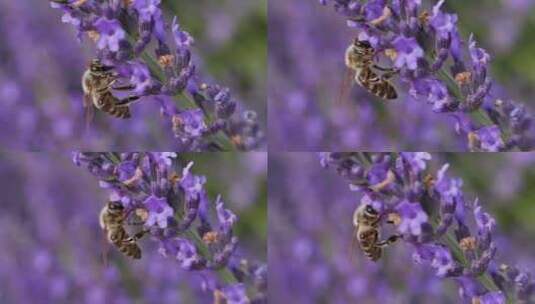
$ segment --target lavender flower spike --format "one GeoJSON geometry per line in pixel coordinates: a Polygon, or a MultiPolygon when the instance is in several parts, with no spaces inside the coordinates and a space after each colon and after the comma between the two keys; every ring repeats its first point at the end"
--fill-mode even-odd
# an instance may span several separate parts
{"type": "Polygon", "coordinates": [[[51,7],[63,10],[62,21],[74,25],[80,37],[86,36],[95,42],[98,50],[95,56],[104,63],[116,67],[119,77],[128,80],[134,87],[133,92],[145,101],[149,96],[161,105],[162,118],[167,120],[178,142],[181,151],[246,150],[264,149],[264,135],[256,115],[237,106],[238,102],[232,99],[228,89],[214,84],[208,84],[200,77],[192,60],[191,44],[195,41],[190,34],[182,29],[175,16],[170,25],[164,18],[161,0],[109,1],[85,1],[51,0],[51,7]],[[158,46],[151,52],[147,47],[152,40],[158,46]]]}
{"type": "Polygon", "coordinates": [[[364,2],[340,0],[319,0],[322,5],[333,4],[334,8],[347,22],[348,26],[355,30],[355,37],[369,42],[379,54],[384,53],[399,71],[399,82],[406,85],[406,90],[412,97],[429,103],[435,112],[448,114],[456,120],[456,132],[463,136],[466,149],[472,151],[484,151],[531,150],[535,148],[535,130],[532,123],[533,117],[525,111],[524,107],[511,101],[494,98],[490,92],[494,83],[489,74],[489,66],[492,56],[484,48],[479,48],[473,34],[467,41],[462,39],[457,22],[457,15],[445,12],[443,8],[444,0],[437,1],[430,12],[425,9],[421,1],[403,1],[397,0],[383,1],[369,0],[364,2]]]}
{"type": "Polygon", "coordinates": [[[187,166],[183,166],[180,158],[183,156],[173,152],[145,153],[75,153],[73,159],[76,165],[84,167],[99,179],[102,186],[110,191],[110,199],[121,203],[126,209],[127,214],[132,211],[144,221],[144,227],[159,245],[158,252],[168,258],[177,260],[180,269],[200,273],[205,281],[203,285],[212,293],[215,303],[261,303],[265,303],[267,294],[264,282],[266,274],[257,275],[256,270],[266,268],[265,264],[250,261],[237,252],[239,241],[232,230],[239,218],[225,206],[219,195],[213,204],[208,198],[205,188],[206,178],[192,174],[193,162],[189,162],[187,166]]]}
{"type": "Polygon", "coordinates": [[[413,248],[413,261],[417,264],[430,266],[437,277],[454,280],[458,284],[461,303],[521,303],[532,303],[535,299],[535,284],[529,273],[499,262],[496,258],[497,251],[507,249],[501,248],[494,240],[496,236],[496,221],[479,203],[477,199],[471,203],[466,200],[462,190],[462,180],[448,177],[445,173],[449,165],[445,165],[437,172],[433,172],[429,167],[430,154],[418,153],[325,153],[321,155],[321,164],[325,167],[332,167],[348,181],[352,189],[363,194],[361,204],[377,203],[383,207],[377,209],[395,225],[396,230],[402,235],[402,241],[413,248]],[[380,187],[376,187],[378,176],[382,178],[389,171],[394,177],[380,187]],[[348,168],[359,168],[359,175],[344,174],[348,168]]]}

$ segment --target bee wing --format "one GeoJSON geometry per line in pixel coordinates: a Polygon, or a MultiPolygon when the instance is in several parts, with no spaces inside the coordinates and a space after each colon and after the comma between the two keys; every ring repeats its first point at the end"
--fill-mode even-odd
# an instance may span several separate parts
{"type": "Polygon", "coordinates": [[[355,229],[354,229],[351,240],[351,243],[349,252],[350,262],[351,264],[355,264],[355,258],[358,245],[357,231],[359,230],[355,229]]]}
{"type": "Polygon", "coordinates": [[[110,244],[107,238],[106,230],[102,230],[105,231],[101,234],[104,236],[100,239],[102,239],[102,245],[101,260],[104,267],[107,268],[109,264],[109,258],[108,260],[110,244]]]}
{"type": "Polygon", "coordinates": [[[94,108],[90,94],[84,94],[83,99],[84,115],[85,125],[86,131],[88,131],[91,125],[94,118],[94,108]]]}
{"type": "Polygon", "coordinates": [[[352,87],[355,75],[355,71],[351,69],[347,68],[345,70],[344,76],[341,83],[338,96],[337,98],[336,105],[338,105],[347,104],[349,100],[349,94],[351,87],[352,87]]]}

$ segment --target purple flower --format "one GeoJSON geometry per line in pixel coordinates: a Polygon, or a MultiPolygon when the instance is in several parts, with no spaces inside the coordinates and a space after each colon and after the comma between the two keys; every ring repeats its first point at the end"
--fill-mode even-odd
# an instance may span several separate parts
{"type": "Polygon", "coordinates": [[[152,79],[148,67],[144,64],[140,62],[132,62],[129,66],[131,77],[130,75],[130,80],[133,85],[135,85],[134,92],[140,95],[144,95],[147,91],[147,90],[151,88],[152,84],[152,79]]]}
{"type": "Polygon", "coordinates": [[[157,161],[169,167],[172,165],[173,159],[176,159],[178,155],[176,152],[159,152],[156,156],[157,161]]]}
{"type": "Polygon", "coordinates": [[[81,22],[80,17],[73,15],[75,14],[71,11],[66,11],[62,17],[61,20],[63,23],[73,24],[72,25],[78,28],[80,26],[81,22]]]}
{"type": "Polygon", "coordinates": [[[397,53],[394,65],[398,68],[401,68],[405,66],[410,70],[415,70],[418,65],[417,63],[419,58],[423,58],[424,54],[423,50],[420,47],[415,39],[411,37],[399,36],[393,41],[393,45],[397,53]]]}
{"type": "Polygon", "coordinates": [[[431,160],[431,154],[430,154],[426,152],[404,152],[400,153],[401,157],[406,160],[409,164],[413,172],[417,173],[425,170],[426,168],[427,161],[431,160]]]}
{"type": "Polygon", "coordinates": [[[227,286],[221,290],[226,301],[225,303],[230,304],[247,304],[251,303],[248,297],[247,296],[246,288],[245,288],[244,284],[239,283],[227,286]]]}
{"type": "Polygon", "coordinates": [[[172,31],[174,40],[177,47],[177,48],[182,49],[187,49],[194,43],[194,39],[193,38],[188,32],[184,31],[181,30],[176,15],[173,19],[172,26],[172,31]]]}
{"type": "Polygon", "coordinates": [[[143,203],[148,212],[148,217],[145,223],[145,226],[150,227],[156,225],[161,228],[166,228],[168,224],[168,219],[173,216],[174,213],[172,208],[168,204],[166,198],[159,198],[155,196],[151,195],[146,199],[143,203]]]}
{"type": "Polygon", "coordinates": [[[108,49],[113,52],[117,52],[119,49],[119,42],[124,39],[126,35],[119,22],[115,19],[111,20],[104,17],[100,17],[95,23],[94,25],[97,30],[99,34],[97,45],[98,49],[108,49]]]}
{"type": "Polygon", "coordinates": [[[229,210],[224,208],[224,204],[219,195],[216,200],[216,208],[217,212],[218,220],[223,230],[226,231],[230,230],[233,226],[237,220],[237,216],[229,210]]]}
{"type": "Polygon", "coordinates": [[[453,205],[455,200],[458,200],[461,193],[461,189],[464,182],[460,179],[451,179],[446,177],[446,172],[449,167],[449,164],[444,164],[438,172],[437,175],[437,179],[435,183],[435,189],[440,196],[441,200],[447,204],[453,205]]]}
{"type": "Polygon", "coordinates": [[[204,185],[206,182],[206,178],[203,176],[199,176],[191,174],[190,170],[193,165],[193,162],[191,162],[182,170],[182,177],[180,181],[180,185],[184,190],[186,199],[190,201],[199,199],[202,194],[204,189],[204,185]]]}
{"type": "Polygon", "coordinates": [[[457,19],[458,21],[457,15],[444,13],[440,9],[445,0],[440,0],[433,8],[433,14],[430,19],[430,24],[435,31],[442,39],[446,39],[455,32],[457,31],[457,19]]]}
{"type": "Polygon", "coordinates": [[[426,97],[428,103],[433,105],[433,111],[438,112],[442,112],[448,109],[448,106],[450,102],[450,99],[447,88],[442,82],[432,78],[418,78],[411,82],[411,88],[409,92],[414,97],[422,96],[426,97]]]}
{"type": "Polygon", "coordinates": [[[489,292],[481,296],[477,297],[479,301],[479,302],[476,303],[485,304],[504,304],[506,303],[506,299],[504,294],[500,291],[497,291],[493,292],[489,292]]]}
{"type": "Polygon", "coordinates": [[[132,161],[125,161],[121,163],[117,166],[117,170],[119,175],[119,180],[122,182],[129,180],[135,175],[137,167],[136,163],[132,161]]]}
{"type": "Polygon", "coordinates": [[[486,233],[492,233],[496,225],[496,222],[494,218],[490,216],[491,215],[483,211],[481,206],[479,204],[477,199],[474,205],[474,215],[479,231],[486,233]]]}
{"type": "Polygon", "coordinates": [[[440,277],[446,276],[454,267],[454,261],[449,250],[438,246],[434,248],[433,257],[431,265],[436,271],[436,275],[440,277]]]}
{"type": "Polygon", "coordinates": [[[480,128],[474,132],[474,136],[475,135],[479,145],[479,148],[484,151],[493,152],[498,152],[504,145],[499,127],[496,125],[492,125],[480,128]]]}
{"type": "Polygon", "coordinates": [[[484,49],[476,47],[476,41],[474,40],[473,33],[469,38],[469,50],[472,62],[477,70],[486,67],[488,64],[490,60],[490,56],[484,49]]]}
{"type": "Polygon", "coordinates": [[[380,17],[383,13],[383,9],[385,6],[385,0],[372,0],[367,2],[363,7],[366,17],[367,20],[370,21],[374,20],[380,17]]]}
{"type": "Polygon", "coordinates": [[[408,234],[418,236],[422,233],[422,225],[427,222],[428,218],[427,214],[423,210],[419,203],[414,203],[404,200],[397,206],[396,210],[401,218],[401,222],[397,228],[400,232],[404,234],[408,234]]]}
{"type": "Polygon", "coordinates": [[[198,254],[196,248],[189,240],[178,237],[173,238],[162,241],[161,246],[158,250],[163,256],[168,257],[174,257],[179,263],[182,268],[186,270],[191,270],[196,268],[202,261],[201,257],[198,254]]]}
{"type": "Polygon", "coordinates": [[[445,277],[449,273],[455,268],[455,263],[448,249],[442,246],[425,244],[417,246],[413,256],[414,261],[418,264],[427,264],[434,268],[438,277],[445,277]]]}
{"type": "Polygon", "coordinates": [[[150,21],[153,16],[158,12],[160,11],[159,5],[160,7],[161,0],[134,0],[133,5],[132,3],[133,8],[137,11],[140,16],[141,19],[146,21],[150,21]]]}
{"type": "Polygon", "coordinates": [[[184,137],[190,139],[194,139],[200,137],[207,128],[204,121],[204,117],[203,113],[201,109],[194,109],[192,110],[187,110],[180,113],[173,118],[174,125],[173,129],[176,135],[181,138],[184,137]]]}

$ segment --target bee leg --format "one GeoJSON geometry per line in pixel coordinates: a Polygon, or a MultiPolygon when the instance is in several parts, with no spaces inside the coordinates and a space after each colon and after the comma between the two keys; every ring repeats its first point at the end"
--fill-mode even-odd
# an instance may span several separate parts
{"type": "Polygon", "coordinates": [[[113,90],[132,90],[136,87],[133,85],[123,85],[125,86],[112,87],[113,90]]]}
{"type": "Polygon", "coordinates": [[[116,102],[116,105],[123,106],[127,105],[139,99],[141,97],[139,96],[130,96],[125,98],[124,98],[116,102]]]}
{"type": "Polygon", "coordinates": [[[125,242],[131,243],[135,243],[136,241],[140,239],[147,233],[148,233],[148,230],[143,230],[139,232],[125,240],[125,242]]]}
{"type": "Polygon", "coordinates": [[[401,239],[401,235],[397,234],[391,236],[387,239],[377,243],[376,245],[380,247],[385,247],[391,244],[396,242],[400,237],[401,239]]]}
{"type": "Polygon", "coordinates": [[[373,67],[375,69],[386,72],[390,72],[397,71],[393,68],[388,68],[382,67],[376,64],[374,64],[373,67]]]}
{"type": "Polygon", "coordinates": [[[387,80],[389,79],[396,74],[400,72],[400,70],[399,69],[389,68],[382,67],[374,63],[373,68],[384,72],[386,72],[382,74],[381,77],[383,80],[387,80]]]}

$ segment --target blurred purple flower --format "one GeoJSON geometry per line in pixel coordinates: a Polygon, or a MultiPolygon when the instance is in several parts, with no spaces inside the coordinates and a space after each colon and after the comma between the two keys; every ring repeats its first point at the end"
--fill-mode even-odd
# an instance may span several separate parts
{"type": "Polygon", "coordinates": [[[406,200],[399,204],[396,208],[396,210],[399,214],[401,218],[401,222],[397,228],[400,232],[404,234],[408,234],[418,236],[422,233],[422,225],[427,222],[428,218],[427,214],[424,212],[419,203],[413,203],[406,200]]]}
{"type": "Polygon", "coordinates": [[[216,208],[218,219],[219,222],[224,232],[230,230],[238,219],[236,215],[229,210],[224,208],[224,204],[219,195],[216,200],[216,208]]]}
{"type": "Polygon", "coordinates": [[[242,284],[234,284],[226,287],[221,290],[226,301],[225,303],[230,304],[247,304],[251,303],[247,295],[246,289],[244,285],[242,284]]]}
{"type": "Polygon", "coordinates": [[[125,39],[126,35],[120,24],[117,20],[111,20],[105,17],[100,17],[95,23],[95,27],[97,30],[99,35],[97,45],[98,49],[108,49],[113,52],[117,52],[119,49],[119,44],[121,40],[125,39]]]}
{"type": "Polygon", "coordinates": [[[423,51],[414,38],[409,38],[404,36],[400,36],[395,39],[392,43],[397,53],[396,56],[395,63],[394,63],[397,68],[401,68],[405,66],[411,70],[416,70],[417,66],[418,59],[423,57],[424,53],[423,51]]]}
{"type": "Polygon", "coordinates": [[[143,203],[149,214],[145,224],[148,227],[154,226],[156,225],[161,228],[166,228],[168,224],[168,219],[174,215],[173,209],[169,206],[165,198],[159,198],[155,196],[149,196],[143,203]]]}

